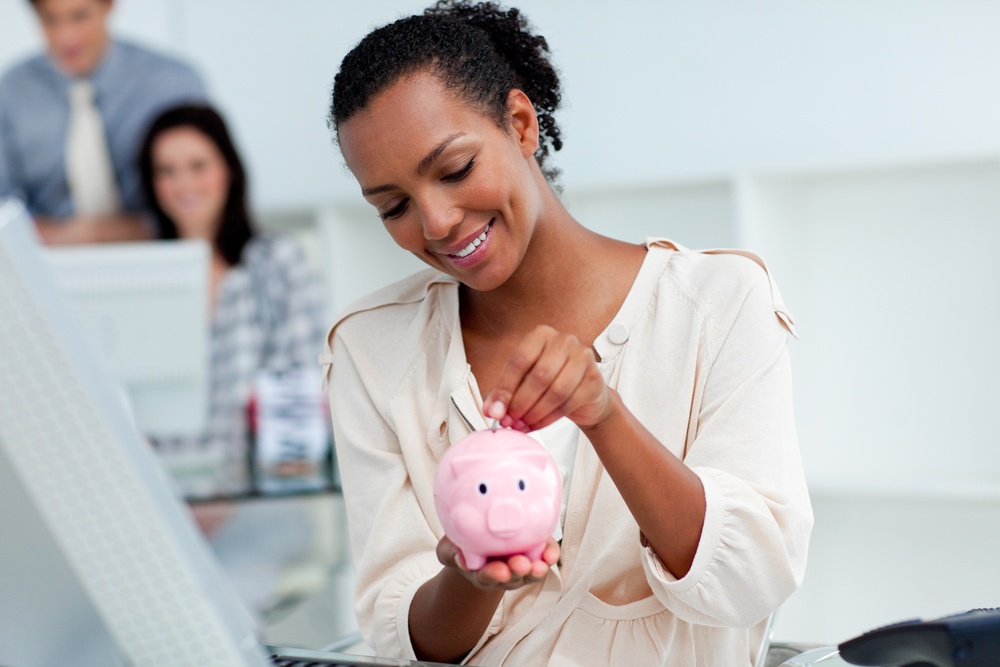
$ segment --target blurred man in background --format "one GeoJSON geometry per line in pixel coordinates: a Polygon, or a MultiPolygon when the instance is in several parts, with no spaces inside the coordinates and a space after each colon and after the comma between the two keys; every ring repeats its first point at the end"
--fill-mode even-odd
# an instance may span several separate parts
{"type": "Polygon", "coordinates": [[[205,88],[198,74],[184,63],[111,36],[107,27],[114,0],[30,0],[39,20],[48,49],[14,66],[0,78],[0,198],[11,196],[22,198],[35,218],[42,241],[51,244],[136,240],[151,237],[135,163],[138,148],[149,122],[163,109],[181,102],[206,101],[205,88]]]}

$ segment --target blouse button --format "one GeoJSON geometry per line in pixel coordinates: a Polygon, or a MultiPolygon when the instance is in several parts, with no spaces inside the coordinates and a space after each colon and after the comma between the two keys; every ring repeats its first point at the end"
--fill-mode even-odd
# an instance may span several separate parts
{"type": "Polygon", "coordinates": [[[608,329],[608,337],[613,344],[619,345],[623,344],[628,340],[630,333],[627,326],[618,322],[613,322],[608,329]]]}

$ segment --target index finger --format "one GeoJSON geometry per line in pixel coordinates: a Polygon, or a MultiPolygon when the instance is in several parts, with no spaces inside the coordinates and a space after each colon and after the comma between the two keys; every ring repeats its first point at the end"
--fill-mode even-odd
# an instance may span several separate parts
{"type": "Polygon", "coordinates": [[[546,346],[548,337],[547,330],[552,331],[550,327],[540,326],[531,331],[516,347],[502,369],[496,385],[489,393],[484,402],[484,416],[495,419],[502,419],[507,413],[511,400],[521,383],[540,357],[546,346]]]}

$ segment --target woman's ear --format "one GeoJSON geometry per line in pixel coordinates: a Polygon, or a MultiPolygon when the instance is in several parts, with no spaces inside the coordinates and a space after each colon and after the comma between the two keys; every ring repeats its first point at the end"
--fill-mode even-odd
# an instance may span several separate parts
{"type": "Polygon", "coordinates": [[[539,127],[536,113],[533,104],[524,92],[515,88],[508,93],[507,102],[507,112],[515,137],[523,155],[526,158],[534,155],[539,145],[539,127]]]}

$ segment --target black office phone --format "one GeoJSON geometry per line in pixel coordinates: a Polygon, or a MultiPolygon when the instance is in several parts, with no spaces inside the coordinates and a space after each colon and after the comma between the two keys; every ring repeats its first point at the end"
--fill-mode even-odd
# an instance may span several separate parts
{"type": "Polygon", "coordinates": [[[929,620],[913,619],[881,627],[839,644],[840,657],[849,664],[876,667],[997,667],[1000,663],[1000,608],[983,608],[929,620]]]}

